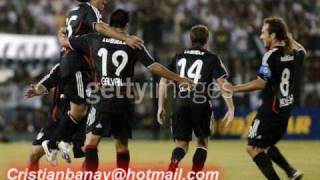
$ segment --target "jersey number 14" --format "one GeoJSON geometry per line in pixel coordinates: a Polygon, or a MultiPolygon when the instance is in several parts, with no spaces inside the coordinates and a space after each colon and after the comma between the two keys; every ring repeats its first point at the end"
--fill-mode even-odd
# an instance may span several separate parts
{"type": "MultiPolygon", "coordinates": [[[[203,61],[199,59],[200,60],[196,60],[190,67],[187,72],[187,77],[193,79],[195,84],[198,83],[198,82],[201,77],[201,73],[200,75],[202,69],[203,63],[203,61]]],[[[180,77],[185,77],[186,70],[186,66],[187,62],[186,58],[183,58],[178,61],[177,65],[181,67],[180,70],[180,77]]]]}

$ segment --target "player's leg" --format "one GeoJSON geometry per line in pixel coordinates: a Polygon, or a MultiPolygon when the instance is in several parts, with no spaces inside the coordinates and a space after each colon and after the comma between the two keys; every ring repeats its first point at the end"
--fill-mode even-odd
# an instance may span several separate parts
{"type": "Polygon", "coordinates": [[[109,121],[111,121],[111,134],[116,139],[117,167],[120,168],[124,169],[126,171],[128,170],[130,161],[130,152],[128,146],[128,139],[132,138],[132,128],[131,123],[134,115],[133,106],[129,105],[125,110],[124,108],[124,112],[111,113],[107,113],[110,115],[108,115],[109,121]]]}
{"type": "Polygon", "coordinates": [[[67,160],[67,162],[72,162],[69,154],[71,146],[68,142],[71,142],[73,135],[81,129],[81,122],[86,120],[87,110],[85,88],[89,81],[90,77],[81,71],[77,71],[76,73],[66,77],[63,80],[64,87],[63,88],[63,92],[66,97],[70,102],[70,110],[62,115],[60,123],[51,139],[45,145],[43,143],[44,149],[46,145],[49,150],[57,149],[57,142],[60,141],[59,148],[63,155],[63,158],[67,160]]]}
{"type": "Polygon", "coordinates": [[[189,141],[181,140],[176,139],[175,142],[175,146],[176,146],[172,152],[170,165],[169,166],[168,171],[175,172],[178,167],[178,166],[180,162],[184,157],[188,150],[189,146],[189,141]]]}
{"type": "Polygon", "coordinates": [[[39,161],[41,158],[45,153],[41,145],[33,145],[32,148],[31,155],[30,153],[29,159],[29,163],[28,167],[29,171],[38,171],[39,169],[39,161]]]}
{"type": "Polygon", "coordinates": [[[302,178],[303,174],[302,173],[291,166],[286,159],[282,154],[278,148],[279,147],[275,146],[276,145],[272,146],[267,149],[267,153],[268,155],[272,160],[274,162],[285,171],[289,178],[289,179],[293,179],[297,180],[302,178]]]}
{"type": "Polygon", "coordinates": [[[84,144],[85,150],[85,160],[83,164],[83,170],[88,171],[94,172],[98,170],[99,160],[98,156],[98,152],[97,147],[100,141],[101,137],[102,136],[96,135],[95,136],[92,132],[88,132],[90,133],[86,134],[86,139],[84,144]]]}
{"type": "Polygon", "coordinates": [[[193,172],[197,172],[202,171],[203,168],[206,160],[207,158],[208,141],[208,137],[204,138],[198,138],[197,143],[197,147],[193,157],[193,161],[192,170],[193,172]]]}
{"type": "Polygon", "coordinates": [[[128,146],[128,139],[116,139],[116,148],[117,158],[116,156],[117,164],[117,168],[120,168],[126,170],[124,171],[128,171],[130,160],[130,154],[128,146]]]}
{"type": "Polygon", "coordinates": [[[267,179],[272,180],[276,180],[280,179],[275,170],[273,167],[272,162],[268,155],[265,152],[268,147],[274,142],[274,135],[273,137],[274,130],[272,124],[270,120],[270,116],[266,114],[260,114],[258,113],[250,128],[249,134],[248,137],[248,142],[247,151],[250,156],[263,174],[267,179]]]}
{"type": "Polygon", "coordinates": [[[170,165],[169,166],[168,171],[174,172],[178,166],[180,161],[183,159],[188,150],[189,144],[189,143],[192,139],[192,125],[190,121],[188,107],[186,106],[177,106],[176,111],[173,115],[172,122],[172,128],[173,138],[175,141],[175,147],[172,152],[170,165]]]}
{"type": "Polygon", "coordinates": [[[278,176],[273,167],[271,159],[265,154],[265,149],[254,146],[247,146],[247,151],[260,170],[268,180],[280,180],[279,176],[278,176]]]}
{"type": "Polygon", "coordinates": [[[192,170],[194,172],[198,172],[202,170],[204,166],[207,156],[207,154],[208,140],[211,133],[211,120],[212,110],[209,103],[206,103],[202,104],[193,104],[192,106],[193,112],[191,112],[190,117],[191,118],[193,131],[197,138],[197,147],[193,157],[193,161],[192,170]]]}

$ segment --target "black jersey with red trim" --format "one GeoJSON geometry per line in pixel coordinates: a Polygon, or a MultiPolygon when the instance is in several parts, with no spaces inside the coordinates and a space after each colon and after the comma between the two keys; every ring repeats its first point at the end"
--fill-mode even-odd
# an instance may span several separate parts
{"type": "Polygon", "coordinates": [[[180,77],[186,77],[194,81],[195,87],[188,96],[190,90],[186,90],[177,86],[176,91],[177,99],[181,98],[185,99],[192,98],[199,103],[203,102],[204,103],[208,101],[208,98],[212,96],[216,87],[213,82],[217,79],[222,78],[227,78],[228,74],[226,69],[223,63],[219,57],[215,54],[199,46],[196,46],[189,49],[185,49],[183,52],[176,55],[168,66],[168,69],[180,75],[180,77]],[[200,97],[198,98],[194,96],[200,97]]]}
{"type": "MultiPolygon", "coordinates": [[[[67,16],[66,20],[66,24],[68,37],[73,36],[77,36],[93,32],[95,32],[95,25],[97,22],[101,22],[101,15],[98,9],[93,6],[89,3],[81,3],[71,10],[67,16]]],[[[77,71],[90,71],[88,61],[79,53],[70,49],[65,50],[65,51],[61,61],[61,76],[65,77],[74,73],[77,71]]]]}
{"type": "Polygon", "coordinates": [[[52,120],[55,121],[59,120],[59,116],[64,113],[68,111],[69,106],[69,102],[65,99],[63,94],[62,93],[62,86],[60,74],[60,64],[58,63],[51,69],[49,73],[40,80],[38,84],[40,84],[44,86],[47,90],[49,92],[53,87],[54,89],[54,95],[53,100],[50,111],[52,120]]]}
{"type": "Polygon", "coordinates": [[[295,100],[295,96],[297,87],[297,79],[301,74],[302,64],[305,56],[304,51],[300,50],[293,50],[290,54],[284,47],[278,46],[265,53],[263,57],[262,64],[258,71],[258,76],[266,81],[266,85],[262,92],[262,104],[258,111],[260,112],[275,113],[280,114],[286,116],[290,115],[291,110],[295,100]]]}
{"type": "Polygon", "coordinates": [[[72,48],[88,55],[93,62],[92,63],[97,82],[100,84],[101,88],[98,94],[102,100],[94,106],[102,111],[113,112],[126,111],[128,107],[133,99],[132,82],[132,78],[134,74],[134,67],[136,62],[139,61],[146,67],[154,63],[154,59],[150,55],[146,48],[140,49],[133,49],[126,44],[125,42],[111,38],[105,37],[96,33],[92,33],[78,37],[73,36],[68,39],[72,48]]]}
{"type": "Polygon", "coordinates": [[[67,15],[66,22],[68,37],[72,35],[81,35],[86,34],[92,32],[94,32],[95,27],[94,29],[95,23],[102,21],[101,20],[101,14],[100,14],[98,9],[93,6],[89,3],[82,3],[70,10],[69,14],[67,15]]]}

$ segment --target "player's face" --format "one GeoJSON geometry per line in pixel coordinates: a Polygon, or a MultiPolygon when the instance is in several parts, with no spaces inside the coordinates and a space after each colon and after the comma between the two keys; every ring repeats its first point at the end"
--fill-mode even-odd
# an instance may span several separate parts
{"type": "Polygon", "coordinates": [[[105,10],[104,9],[104,7],[107,3],[107,0],[96,0],[97,4],[97,8],[101,11],[105,10]]]}
{"type": "Polygon", "coordinates": [[[268,31],[269,24],[264,24],[262,28],[260,37],[262,40],[265,47],[265,48],[269,49],[271,45],[271,40],[272,40],[271,36],[268,31]]]}

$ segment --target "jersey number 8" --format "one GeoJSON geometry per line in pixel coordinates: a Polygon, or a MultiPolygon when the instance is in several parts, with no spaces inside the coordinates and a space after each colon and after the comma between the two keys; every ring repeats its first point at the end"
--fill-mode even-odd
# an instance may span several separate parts
{"type": "Polygon", "coordinates": [[[281,81],[280,85],[280,89],[282,96],[287,97],[289,93],[289,86],[290,70],[287,68],[285,68],[282,73],[281,81]]]}

